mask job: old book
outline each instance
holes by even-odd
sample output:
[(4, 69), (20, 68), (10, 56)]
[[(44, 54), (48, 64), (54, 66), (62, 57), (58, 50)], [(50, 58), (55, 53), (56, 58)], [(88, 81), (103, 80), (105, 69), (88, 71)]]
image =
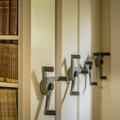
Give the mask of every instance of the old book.
[(3, 89), (5, 88), (2, 89), (1, 87), (0, 92), (0, 120), (17, 120), (17, 103), (16, 94), (16, 90), (14, 89)]
[(8, 41), (3, 41), (3, 43), (0, 42), (0, 82), (7, 82), (14, 83), (18, 83), (18, 44), (16, 43), (12, 43), (7, 40)]
[(1, 119), (0, 120), (7, 120), (7, 115), (6, 106), (7, 108), (6, 101), (6, 94), (5, 96), (6, 93), (4, 89), (0, 89), (1, 97), (1, 101), (0, 99), (1, 103)]
[(14, 82), (18, 82), (18, 76), (17, 78), (18, 74), (18, 68), (17, 70), (18, 63), (18, 59), (17, 61), (18, 57), (18, 45), (14, 43), (13, 46), (13, 63), (15, 63), (11, 65), (13, 65), (13, 76)]
[(3, 103), (2, 98), (2, 91), (0, 89), (0, 120), (2, 119), (2, 101)]
[(15, 80), (19, 81), (18, 80), (18, 45), (16, 43), (15, 48), (15, 53), (16, 51), (15, 56)]
[(4, 44), (0, 44), (1, 48), (1, 71), (0, 82), (3, 82), (4, 80)]
[(2, 8), (1, 7), (2, 11), (2, 35), (8, 35), (9, 33), (9, 0), (1, 0), (1, 4)]
[(8, 76), (8, 51), (9, 53), (8, 48), (8, 44), (5, 44), (4, 53), (4, 79), (5, 83)]
[(10, 10), (9, 14), (10, 18), (9, 16), (10, 22), (10, 35), (17, 35), (18, 33), (18, 0), (10, 0), (10, 4), (9, 9), (10, 7), (9, 11)]
[(2, 45), (0, 43), (0, 82), (2, 82)]
[(0, 35), (2, 35), (2, 0), (0, 0)]
[(7, 90), (6, 88), (6, 100), (7, 108), (6, 106), (7, 117), (8, 119), (6, 120), (17, 120), (17, 103), (16, 99), (17, 101), (16, 96), (16, 90), (15, 89)]
[(5, 44), (3, 44), (2, 53), (2, 75), (5, 81), (5, 55), (4, 57), (5, 53)]
[(14, 63), (13, 67), (14, 79), (17, 80), (18, 80), (18, 46), (15, 42), (13, 46), (14, 48), (14, 60), (13, 58)]
[(18, 45), (17, 44), (13, 44), (13, 43), (9, 45), (9, 50), (10, 48), (9, 53), (9, 65), (8, 69), (9, 67), (9, 71), (8, 76), (9, 76), (6, 81), (12, 83), (18, 83)]

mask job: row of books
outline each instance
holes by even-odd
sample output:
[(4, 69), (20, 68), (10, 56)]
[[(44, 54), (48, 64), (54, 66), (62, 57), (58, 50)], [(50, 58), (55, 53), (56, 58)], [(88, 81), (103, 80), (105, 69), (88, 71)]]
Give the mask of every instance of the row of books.
[(18, 117), (18, 110), (17, 103), (18, 105), (17, 100), (17, 93), (18, 95), (17, 90), (13, 89), (8, 89), (0, 88), (0, 120), (17, 120), (18, 119), (17, 115)]
[(0, 0), (0, 35), (17, 35), (18, 33), (18, 0)]
[(2, 40), (4, 41), (0, 40), (0, 82), (5, 82), (14, 83), (18, 83), (18, 46), (17, 41), (13, 40)]

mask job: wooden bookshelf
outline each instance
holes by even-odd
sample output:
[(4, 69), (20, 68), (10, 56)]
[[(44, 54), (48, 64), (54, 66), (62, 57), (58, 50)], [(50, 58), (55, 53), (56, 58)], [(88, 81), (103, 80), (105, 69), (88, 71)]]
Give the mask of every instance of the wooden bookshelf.
[(18, 84), (14, 83), (12, 83), (0, 82), (0, 87), (9, 88), (18, 88)]
[(31, 80), (31, 73), (30, 64), (31, 66), (30, 58), (31, 58), (30, 54), (31, 44), (30, 46), (31, 40), (31, 20), (31, 0), (18, 0), (18, 35), (0, 35), (0, 40), (17, 40), (18, 42), (18, 84), (14, 83), (0, 82), (0, 88), (14, 88), (18, 89), (18, 120), (30, 120), (31, 111), (30, 108), (30, 90), (31, 84), (30, 86)]
[(20, 39), (18, 35), (14, 36), (10, 35), (0, 35), (0, 40), (19, 40)]

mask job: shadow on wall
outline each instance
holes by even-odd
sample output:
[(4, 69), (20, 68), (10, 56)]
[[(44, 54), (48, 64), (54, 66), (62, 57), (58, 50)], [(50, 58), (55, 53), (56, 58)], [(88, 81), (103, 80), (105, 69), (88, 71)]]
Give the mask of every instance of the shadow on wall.
[(41, 108), (43, 101), (44, 96), (42, 94), (41, 96), (40, 88), (40, 84), (37, 79), (35, 72), (33, 70), (32, 75), (32, 80), (34, 88), (37, 98), (39, 101), (38, 107), (37, 110), (35, 117), (35, 119), (33, 120), (38, 120), (38, 118)]
[[(62, 67), (64, 67), (65, 75), (66, 76), (68, 76), (67, 63), (65, 57), (62, 64)], [(64, 94), (62, 101), (62, 105), (66, 97), (68, 89), (70, 85), (70, 81), (67, 81), (66, 84), (67, 84)]]

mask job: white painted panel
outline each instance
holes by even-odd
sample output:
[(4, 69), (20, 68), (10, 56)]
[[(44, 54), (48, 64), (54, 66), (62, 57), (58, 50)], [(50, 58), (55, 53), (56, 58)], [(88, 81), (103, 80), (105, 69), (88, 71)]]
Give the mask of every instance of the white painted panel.
[(119, 54), (120, 48), (120, 0), (111, 0), (111, 120), (120, 120), (120, 93), (119, 95), (120, 87), (120, 52)]
[[(111, 84), (110, 73), (111, 65), (110, 63), (111, 57), (104, 57), (103, 72), (103, 74), (107, 76), (107, 80), (103, 80), (102, 83), (101, 96), (102, 94), (101, 99), (101, 119), (104, 120), (110, 120), (110, 109), (111, 99), (110, 101), (111, 97), (111, 92), (110, 94)], [(111, 47), (111, 26), (110, 28), (111, 24), (111, 18), (110, 14), (111, 14), (110, 8), (110, 4), (111, 0), (102, 0), (102, 51), (105, 52), (110, 52), (111, 50), (110, 51)]]
[[(93, 52), (97, 52), (101, 51), (101, 43), (102, 45), (101, 36), (101, 0), (80, 0), (80, 48), (81, 62), (80, 60), (81, 65), (83, 65), (85, 60), (89, 54)], [(93, 80), (98, 82), (98, 86), (90, 86), (90, 84), (88, 76), (87, 77), (87, 88), (85, 93), (83, 93), (85, 82), (85, 78), (81, 74), (80, 79), (80, 92), (81, 90), (80, 99), (80, 106), (79, 104), (80, 110), (80, 120), (101, 120), (101, 83), (99, 79), (98, 69), (94, 69), (94, 74), (93, 72), (92, 78)]]
[[(89, 0), (80, 0), (80, 54), (81, 56), (80, 63), (83, 67), (84, 62), (89, 54), (91, 53), (91, 1)], [(90, 85), (89, 84), (89, 79), (87, 75), (87, 87), (85, 93), (82, 91), (84, 91), (85, 81), (85, 77), (82, 75), (80, 75), (80, 85), (79, 83), (80, 89), (80, 102), (79, 106), (80, 110), (79, 112), (80, 120), (92, 120), (91, 118), (92, 110), (91, 112), (92, 108), (91, 109), (92, 105), (92, 101), (90, 100), (92, 100), (91, 96), (92, 98), (92, 90)]]
[[(70, 67), (70, 62), (71, 54), (77, 54), (77, 0), (63, 0), (62, 7), (62, 61), (64, 61), (65, 60), (67, 64), (67, 68)], [(64, 81), (64, 83), (62, 83), (62, 99), (65, 97), (64, 101), (62, 101), (62, 107), (61, 116), (61, 120), (77, 120), (77, 96), (70, 96), (70, 92), (71, 84), (69, 84), (69, 86), (67, 86), (68, 84), (67, 85)], [(63, 68), (62, 74), (63, 72), (63, 75), (65, 75), (65, 71), (66, 72)], [(67, 93), (65, 94), (65, 91), (67, 90)], [(62, 67), (64, 68), (64, 66)], [(68, 91), (67, 88), (68, 87)]]
[[(45, 96), (43, 99), (43, 97), (40, 93), (40, 83), (42, 75), (41, 72), (41, 67), (44, 66), (55, 66), (55, 34), (54, 30), (55, 24), (55, 5), (54, 0), (32, 0), (32, 11), (31, 9), (32, 15), (32, 37), (31, 49), (32, 57), (31, 55), (32, 63), (31, 61), (32, 70), (31, 97), (31, 120), (53, 120), (56, 118), (53, 116), (44, 116), (44, 112), (45, 102), (46, 101)], [(54, 93), (51, 102), (50, 109), (55, 109), (55, 100)]]
[[(102, 48), (102, 1), (100, 0), (91, 0), (91, 24), (92, 22), (91, 27), (92, 31), (91, 36), (92, 34), (91, 39), (91, 48), (92, 52), (101, 52)], [(98, 86), (93, 88), (92, 89), (92, 120), (101, 120), (101, 103), (102, 105), (101, 100), (101, 90), (102, 86), (101, 85), (102, 81), (100, 79), (99, 69), (96, 69), (94, 74), (93, 75), (93, 80), (96, 80), (98, 82)]]

